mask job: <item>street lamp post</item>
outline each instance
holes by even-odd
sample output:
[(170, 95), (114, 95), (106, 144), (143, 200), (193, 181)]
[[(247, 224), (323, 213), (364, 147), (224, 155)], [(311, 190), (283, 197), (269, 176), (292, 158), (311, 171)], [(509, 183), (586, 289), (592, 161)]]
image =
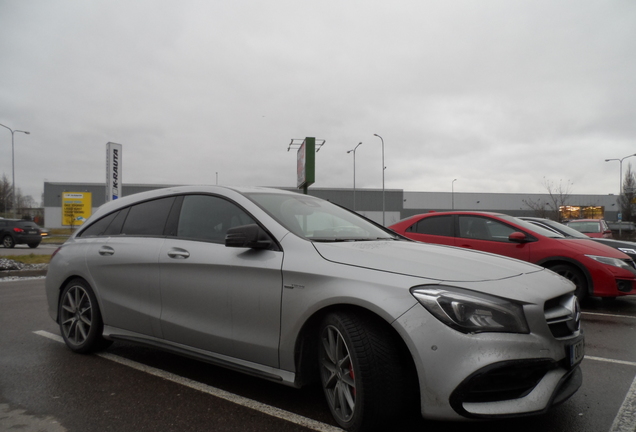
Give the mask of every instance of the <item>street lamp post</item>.
[(14, 130), (2, 124), (0, 124), (3, 127), (11, 131), (12, 161), (12, 206), (13, 216), (15, 219), (15, 207), (16, 203), (15, 188), (15, 176), (14, 153), (14, 133), (17, 132), (28, 134), (30, 134), (30, 132), (22, 130)]
[[(619, 207), (622, 199), (623, 189), (622, 166), (622, 162), (626, 159), (631, 157), (636, 156), (636, 153), (624, 157), (619, 159), (617, 158), (609, 159), (605, 159), (605, 162), (614, 161), (619, 161)], [(623, 235), (622, 234), (622, 216), (619, 222), (619, 236)], [(622, 208), (618, 210), (622, 212)]]
[(376, 134), (373, 135), (381, 139), (382, 145), (382, 222), (383, 220), (382, 225), (385, 226), (385, 170), (386, 168), (384, 162), (384, 143), (383, 139), (380, 135)]
[(353, 153), (353, 209), (355, 212), (356, 208), (356, 197), (355, 199), (356, 191), (356, 178), (355, 169), (356, 163), (355, 165), (356, 149), (363, 143), (361, 142), (357, 145), (356, 145), (354, 149), (347, 151), (347, 154), (352, 153)]
[(453, 179), (451, 183), (451, 187), (452, 189), (451, 194), (451, 198), (452, 204), (451, 209), (454, 210), (454, 182), (458, 179)]

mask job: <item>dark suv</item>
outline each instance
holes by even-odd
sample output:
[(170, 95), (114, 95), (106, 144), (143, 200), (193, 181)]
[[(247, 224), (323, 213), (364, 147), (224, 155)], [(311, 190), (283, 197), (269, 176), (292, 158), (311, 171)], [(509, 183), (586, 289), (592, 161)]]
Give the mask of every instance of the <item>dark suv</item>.
[(12, 248), (17, 244), (26, 244), (31, 248), (37, 248), (41, 241), (41, 229), (36, 223), (27, 220), (9, 219), (0, 219), (0, 241), (5, 248)]

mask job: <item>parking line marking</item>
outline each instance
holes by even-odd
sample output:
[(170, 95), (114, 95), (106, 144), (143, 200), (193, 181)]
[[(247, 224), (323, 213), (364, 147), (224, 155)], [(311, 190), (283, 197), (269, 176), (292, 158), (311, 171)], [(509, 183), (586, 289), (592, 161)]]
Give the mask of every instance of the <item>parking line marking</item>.
[[(636, 368), (636, 362), (633, 362), (621, 360), (608, 359), (599, 357), (589, 356), (586, 355), (585, 358), (590, 360), (608, 362), (618, 364), (622, 364), (630, 366), (635, 366)], [(635, 431), (630, 431), (633, 432)]]
[(582, 312), (582, 315), (590, 315), (599, 316), (610, 317), (619, 318), (636, 319), (636, 316), (624, 315), (608, 314), (604, 313), (586, 312)]
[(636, 377), (635, 377), (624, 401), (611, 427), (610, 432), (632, 432), (636, 431)]
[[(274, 417), (296, 424), (318, 432), (344, 432), (340, 428), (298, 415), (294, 413), (264, 404), (223, 390), (146, 365), (109, 353), (97, 353), (96, 355), (103, 358), (143, 372), (216, 397), (259, 412)], [(58, 342), (64, 343), (63, 338), (58, 335), (44, 331), (35, 331), (34, 333)]]

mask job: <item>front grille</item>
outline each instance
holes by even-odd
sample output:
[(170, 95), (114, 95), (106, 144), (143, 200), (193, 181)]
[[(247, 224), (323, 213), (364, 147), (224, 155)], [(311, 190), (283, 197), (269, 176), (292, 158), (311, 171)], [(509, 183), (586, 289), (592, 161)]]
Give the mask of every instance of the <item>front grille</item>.
[(554, 337), (558, 339), (568, 338), (579, 334), (580, 330), (580, 319), (581, 313), (577, 298), (572, 294), (568, 294), (547, 301), (544, 306), (544, 313), (546, 321)]

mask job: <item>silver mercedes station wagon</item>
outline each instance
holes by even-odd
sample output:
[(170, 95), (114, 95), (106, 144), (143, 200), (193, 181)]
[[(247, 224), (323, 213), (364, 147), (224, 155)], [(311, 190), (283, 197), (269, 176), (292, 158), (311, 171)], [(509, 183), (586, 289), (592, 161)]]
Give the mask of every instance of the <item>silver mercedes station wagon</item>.
[(70, 350), (81, 353), (104, 349), (114, 340), (142, 343), (295, 387), (321, 382), (327, 403), (338, 426), (351, 431), (374, 430), (417, 406), (423, 417), (438, 420), (483, 419), (542, 413), (573, 395), (583, 382), (579, 365), (584, 355), (584, 342), (580, 327), (580, 312), (571, 282), (542, 267), (495, 255), (407, 240), (351, 211), (315, 197), (276, 189), (191, 186), (162, 189), (128, 196), (103, 205), (52, 257), (46, 280), (49, 310)]

